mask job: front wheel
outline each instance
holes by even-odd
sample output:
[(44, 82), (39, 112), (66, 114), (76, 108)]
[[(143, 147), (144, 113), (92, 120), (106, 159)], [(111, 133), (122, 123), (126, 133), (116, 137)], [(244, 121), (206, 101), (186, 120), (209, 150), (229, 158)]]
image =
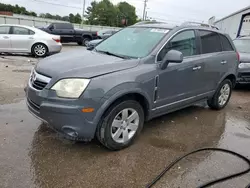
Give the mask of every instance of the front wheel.
[(232, 82), (230, 80), (226, 79), (220, 85), (216, 91), (214, 95), (211, 99), (208, 100), (208, 106), (213, 109), (219, 110), (224, 108), (226, 106), (230, 99), (232, 91)]
[(131, 100), (127, 100), (113, 106), (108, 111), (104, 117), (101, 121), (97, 129), (97, 138), (103, 145), (109, 149), (114, 150), (119, 150), (127, 147), (132, 144), (134, 140), (141, 131), (144, 123), (144, 114), (143, 110), (141, 106), (138, 102)]

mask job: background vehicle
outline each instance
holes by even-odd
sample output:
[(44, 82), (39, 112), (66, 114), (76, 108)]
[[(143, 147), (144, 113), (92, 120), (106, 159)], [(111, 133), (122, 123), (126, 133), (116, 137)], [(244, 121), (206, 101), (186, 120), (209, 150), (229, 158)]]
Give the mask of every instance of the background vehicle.
[(246, 36), (244, 37), (240, 37), (236, 39), (233, 41), (236, 47), (238, 52), (239, 52), (240, 62), (239, 66), (238, 73), (237, 83), (242, 84), (250, 83), (250, 36)]
[(61, 51), (62, 45), (60, 41), (60, 36), (54, 35), (49, 34), (36, 28), (27, 26), (19, 25), (0, 25), (0, 52), (17, 53), (31, 53), (36, 56), (38, 57), (42, 57), (47, 55), (48, 54), (57, 53)]
[(75, 42), (79, 44), (80, 45), (84, 45), (86, 46), (88, 42), (94, 39), (98, 39), (96, 31), (87, 31), (79, 29), (74, 29), (74, 28), (73, 24), (69, 23), (53, 23), (44, 27), (38, 28), (49, 33), (56, 35), (60, 35), (61, 37), (61, 42), (64, 43)]
[(90, 41), (87, 45), (87, 50), (93, 50), (95, 47), (96, 46), (101, 42), (104, 40), (102, 39), (98, 39)]
[(236, 80), (238, 61), (236, 50), (229, 36), (224, 34), (218, 30), (206, 27), (185, 25), (180, 27), (171, 28), (166, 24), (146, 24), (128, 27), (103, 41), (92, 51), (73, 51), (40, 61), (33, 72), (26, 90), (27, 104), (30, 112), (52, 126), (59, 132), (63, 133), (67, 138), (75, 140), (92, 140), (95, 135), (103, 145), (112, 150), (119, 150), (130, 145), (142, 130), (144, 122), (164, 114), (178, 110), (205, 100), (211, 108), (219, 110), (226, 106), (231, 96), (231, 92)]
[(111, 36), (117, 32), (119, 32), (117, 30), (113, 30), (109, 29), (111, 30), (106, 29), (105, 30), (101, 30), (97, 32), (98, 37), (102, 38), (100, 39), (105, 39)]

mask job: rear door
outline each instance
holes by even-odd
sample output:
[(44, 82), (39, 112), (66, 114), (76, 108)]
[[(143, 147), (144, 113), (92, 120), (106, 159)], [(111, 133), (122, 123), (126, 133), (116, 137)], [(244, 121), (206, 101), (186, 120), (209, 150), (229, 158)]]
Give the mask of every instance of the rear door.
[(0, 52), (10, 52), (11, 50), (10, 35), (9, 36), (10, 26), (0, 26)]
[(61, 41), (64, 42), (75, 42), (75, 40), (74, 33), (75, 35), (74, 29), (72, 24), (68, 23), (58, 23), (54, 24), (54, 29), (52, 30), (52, 34), (60, 35), (61, 37)]
[(13, 52), (29, 52), (31, 51), (31, 47), (34, 42), (34, 32), (26, 28), (18, 26), (13, 26), (11, 29), (10, 33), (11, 33), (10, 37), (12, 49)]
[(215, 32), (208, 30), (198, 30), (199, 36), (200, 36), (201, 52), (202, 61), (204, 62), (204, 74), (202, 78), (204, 80), (204, 84), (203, 88), (204, 92), (212, 91), (216, 89), (217, 85), (222, 77), (228, 70), (226, 66), (227, 61), (226, 61), (224, 53), (222, 50), (221, 40), (220, 39), (220, 35), (216, 32)]

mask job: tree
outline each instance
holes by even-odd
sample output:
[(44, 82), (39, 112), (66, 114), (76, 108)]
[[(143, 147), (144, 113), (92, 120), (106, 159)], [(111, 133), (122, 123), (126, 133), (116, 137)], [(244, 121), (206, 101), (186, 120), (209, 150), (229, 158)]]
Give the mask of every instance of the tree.
[(69, 15), (69, 20), (71, 23), (75, 23), (75, 17), (71, 12)]
[(76, 24), (77, 23), (80, 24), (82, 20), (81, 16), (78, 12), (75, 16), (74, 20)]
[(125, 2), (122, 2), (117, 5), (112, 4), (109, 0), (103, 0), (99, 2), (93, 1), (91, 4), (87, 9), (86, 13), (87, 23), (93, 25), (97, 25), (118, 26), (123, 26), (121, 22), (124, 19), (126, 19), (129, 26), (137, 22), (137, 18), (135, 10), (135, 7)]
[[(119, 16), (118, 16), (120, 20), (121, 20), (122, 19), (120, 18), (128, 20), (127, 21), (127, 25), (132, 25), (136, 23), (137, 22), (137, 18), (136, 11), (135, 7), (126, 2), (121, 2), (117, 5), (119, 12)], [(122, 26), (121, 21), (120, 21), (119, 24), (119, 26)]]

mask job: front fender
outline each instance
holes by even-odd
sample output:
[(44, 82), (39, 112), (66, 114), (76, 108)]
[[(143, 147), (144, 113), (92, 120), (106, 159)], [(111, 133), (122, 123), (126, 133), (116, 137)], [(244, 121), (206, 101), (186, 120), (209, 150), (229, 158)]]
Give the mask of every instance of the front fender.
[(100, 102), (102, 105), (98, 110), (95, 117), (94, 124), (98, 124), (99, 121), (102, 116), (105, 112), (110, 106), (113, 102), (122, 97), (128, 94), (139, 94), (143, 96), (147, 101), (149, 106), (149, 111), (152, 107), (152, 101), (149, 96), (143, 89), (139, 87), (139, 83), (125, 83), (120, 85), (119, 85), (112, 89), (108, 92), (105, 95), (101, 100), (101, 102)]

